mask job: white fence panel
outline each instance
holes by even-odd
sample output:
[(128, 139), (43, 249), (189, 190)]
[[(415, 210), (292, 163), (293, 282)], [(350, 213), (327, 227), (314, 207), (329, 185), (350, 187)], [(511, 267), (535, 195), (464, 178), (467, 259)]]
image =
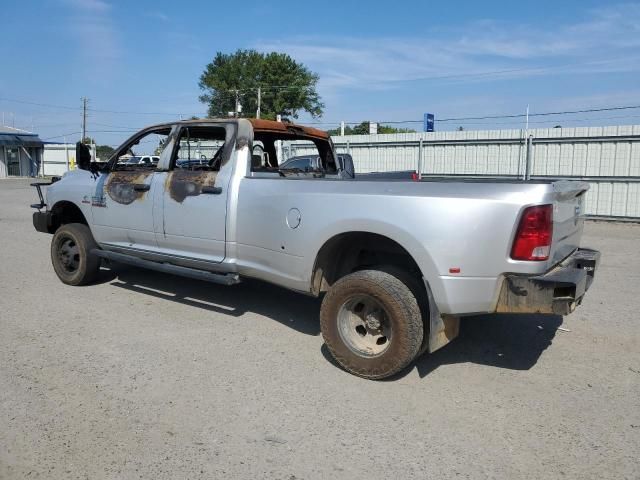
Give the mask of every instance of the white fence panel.
[[(388, 135), (336, 136), (333, 140), (339, 153), (352, 153), (356, 172), (407, 170), (417, 170), (420, 164), (422, 176), (486, 176), (523, 178), (526, 170), (527, 156), (527, 137), (531, 135), (530, 171), (533, 178), (566, 179), (580, 179), (589, 181), (591, 188), (586, 197), (586, 213), (595, 216), (640, 219), (640, 125), (626, 126), (533, 129), (528, 131), (510, 130), (415, 133)], [(422, 159), (418, 158), (422, 142)]]

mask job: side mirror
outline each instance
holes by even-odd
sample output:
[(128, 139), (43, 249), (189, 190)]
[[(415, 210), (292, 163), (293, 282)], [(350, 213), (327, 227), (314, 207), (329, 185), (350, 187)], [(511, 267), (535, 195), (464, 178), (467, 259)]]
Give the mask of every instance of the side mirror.
[(79, 169), (86, 170), (90, 170), (91, 158), (91, 154), (88, 146), (80, 142), (76, 142), (76, 163)]
[(344, 178), (355, 178), (355, 170), (352, 156), (349, 154), (338, 154), (337, 157), (337, 162), (339, 174)]

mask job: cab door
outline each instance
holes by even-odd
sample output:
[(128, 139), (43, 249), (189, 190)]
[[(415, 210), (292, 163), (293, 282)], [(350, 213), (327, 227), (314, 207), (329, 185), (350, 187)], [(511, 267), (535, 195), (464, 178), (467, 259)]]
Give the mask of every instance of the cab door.
[(226, 223), (227, 201), (233, 165), (231, 158), (233, 150), (235, 128), (234, 124), (214, 123), (203, 124), (186, 124), (182, 126), (177, 137), (175, 152), (167, 172), (162, 173), (162, 191), (157, 190), (156, 197), (157, 203), (162, 205), (162, 219), (156, 231), (156, 241), (162, 252), (185, 259), (217, 263), (222, 262), (225, 257)]
[(139, 250), (152, 250), (157, 248), (154, 225), (155, 189), (159, 187), (155, 177), (158, 173), (154, 164), (141, 162), (139, 158), (148, 151), (153, 152), (161, 150), (170, 156), (170, 149), (165, 148), (172, 126), (145, 130), (136, 135), (117, 150), (109, 172), (101, 173), (96, 182), (95, 190), (91, 198), (92, 228), (95, 239), (98, 243), (108, 246)]

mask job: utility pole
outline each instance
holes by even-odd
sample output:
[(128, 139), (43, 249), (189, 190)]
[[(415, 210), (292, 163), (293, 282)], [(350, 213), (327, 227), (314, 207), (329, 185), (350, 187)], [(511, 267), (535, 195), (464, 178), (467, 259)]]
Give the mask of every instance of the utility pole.
[(235, 92), (235, 101), (234, 116), (236, 117), (240, 116), (238, 115), (239, 103), (239, 96), (238, 89), (236, 89)]
[(261, 88), (259, 85), (257, 92), (257, 105), (256, 118), (259, 119), (260, 119), (261, 111)]
[(87, 97), (83, 97), (81, 98), (82, 102), (82, 110), (83, 108), (82, 117), (82, 135), (81, 142), (83, 142), (86, 137), (86, 127), (87, 109), (87, 105), (88, 101)]

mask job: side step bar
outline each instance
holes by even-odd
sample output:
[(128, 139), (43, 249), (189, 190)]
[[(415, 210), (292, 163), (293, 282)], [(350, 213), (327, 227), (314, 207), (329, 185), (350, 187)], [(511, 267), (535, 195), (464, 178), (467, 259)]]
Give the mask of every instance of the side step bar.
[(240, 278), (238, 274), (232, 273), (224, 274), (220, 273), (216, 273), (165, 263), (156, 262), (142, 259), (134, 256), (98, 249), (92, 249), (91, 253), (99, 257), (139, 267), (172, 274), (224, 285), (232, 285), (240, 283)]

